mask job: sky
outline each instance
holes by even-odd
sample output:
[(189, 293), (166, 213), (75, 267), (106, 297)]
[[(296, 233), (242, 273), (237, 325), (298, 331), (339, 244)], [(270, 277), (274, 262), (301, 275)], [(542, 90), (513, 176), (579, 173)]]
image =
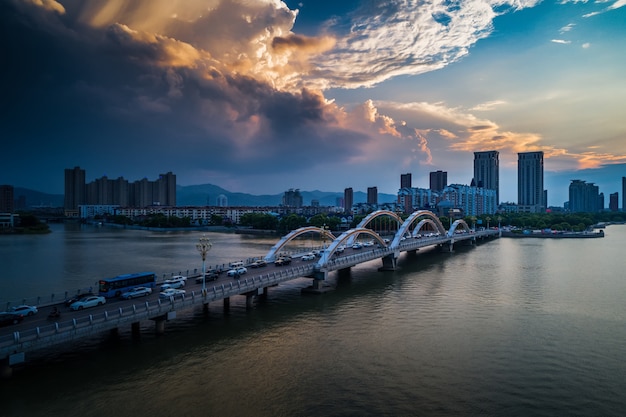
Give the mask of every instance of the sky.
[(359, 192), (375, 185), (380, 193), (397, 194), (401, 174), (411, 173), (414, 187), (429, 188), (429, 172), (447, 170), (449, 184), (471, 184), (474, 152), (498, 150), (500, 158), (500, 201), (517, 202), (517, 153), (543, 150), (548, 205), (561, 207), (568, 198), (569, 181), (577, 179), (598, 184), (608, 206), (609, 193), (621, 193), (621, 179), (626, 173), (626, 1), (448, 0), (309, 0), (291, 1), (263, 0), (0, 0), (0, 98), (0, 183), (51, 193), (64, 193), (64, 169), (79, 166), (85, 170), (88, 183), (100, 177), (156, 180), (161, 173), (174, 172), (178, 185), (215, 184), (235, 193), (276, 194), (288, 189), (341, 191), (348, 186)]

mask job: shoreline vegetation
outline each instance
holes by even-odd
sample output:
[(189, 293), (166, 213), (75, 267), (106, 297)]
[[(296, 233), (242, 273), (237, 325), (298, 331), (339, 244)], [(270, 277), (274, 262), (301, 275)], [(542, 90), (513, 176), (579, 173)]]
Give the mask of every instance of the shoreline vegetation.
[[(188, 217), (182, 218), (157, 214), (134, 219), (123, 216), (99, 216), (90, 220), (70, 218), (43, 216), (42, 222), (36, 213), (24, 212), (19, 214), (20, 223), (17, 227), (0, 229), (0, 234), (44, 234), (52, 232), (47, 223), (58, 222), (72, 222), (92, 225), (98, 227), (109, 227), (159, 232), (194, 231), (245, 234), (265, 236), (282, 236), (293, 230), (306, 226), (314, 226), (338, 233), (357, 227), (366, 214), (346, 216), (317, 214), (309, 218), (294, 213), (280, 217), (267, 213), (245, 213), (237, 225), (219, 216), (214, 216), (205, 224), (200, 224)], [(594, 229), (598, 229), (610, 224), (625, 224), (624, 212), (604, 212), (594, 213), (499, 213), (491, 215), (467, 216), (462, 218), (470, 229), (482, 229), (486, 228), (501, 229), (504, 237), (559, 238), (577, 238), (602, 237), (604, 233), (593, 233)], [(442, 225), (447, 231), (457, 218), (439, 216)], [(382, 218), (379, 225), (387, 230), (394, 229), (393, 218)], [(400, 217), (406, 218), (409, 214), (401, 214)]]

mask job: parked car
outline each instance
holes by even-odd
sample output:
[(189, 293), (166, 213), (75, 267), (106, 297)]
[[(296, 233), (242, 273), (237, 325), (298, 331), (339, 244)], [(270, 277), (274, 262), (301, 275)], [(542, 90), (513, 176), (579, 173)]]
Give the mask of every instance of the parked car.
[(71, 304), (70, 307), (73, 310), (81, 310), (85, 308), (88, 308), (102, 305), (106, 303), (106, 299), (101, 296), (89, 296), (82, 299)]
[(65, 300), (65, 305), (68, 307), (75, 302), (80, 300), (81, 299), (90, 296), (94, 296), (95, 294), (91, 292), (87, 292), (85, 293), (80, 293), (73, 296)]
[(240, 267), (238, 268), (229, 270), (227, 273), (228, 276), (235, 277), (247, 273), (247, 269), (244, 267)]
[(17, 313), (9, 312), (0, 312), (0, 326), (4, 327), (9, 325), (16, 324), (20, 323), (23, 319), (23, 315)]
[(10, 312), (11, 312), (19, 314), (23, 316), (31, 316), (37, 313), (38, 313), (38, 311), (37, 307), (28, 305), (22, 305), (14, 307), (10, 308)]
[(265, 267), (267, 264), (268, 263), (264, 260), (256, 260), (249, 266), (253, 268)]
[(136, 287), (122, 294), (121, 297), (124, 299), (130, 299), (139, 297), (146, 296), (152, 293), (152, 289), (148, 287)]
[[(206, 272), (205, 274), (204, 281), (212, 281), (218, 279), (219, 275), (215, 272)], [(203, 281), (203, 277), (201, 276), (200, 276), (195, 279), (196, 283), (200, 283), (200, 285)]]
[(170, 288), (160, 292), (159, 297), (163, 299), (168, 299), (172, 297), (181, 296), (183, 296), (186, 292), (185, 290)]

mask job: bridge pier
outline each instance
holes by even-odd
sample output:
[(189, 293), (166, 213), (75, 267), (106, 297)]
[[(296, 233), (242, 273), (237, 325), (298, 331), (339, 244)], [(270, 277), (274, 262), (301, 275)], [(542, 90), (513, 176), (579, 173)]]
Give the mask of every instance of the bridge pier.
[(140, 335), (140, 322), (135, 322), (131, 323), (131, 329), (132, 337), (134, 338), (138, 338)]
[(165, 332), (165, 318), (163, 317), (164, 318), (159, 318), (155, 319), (155, 333), (158, 335), (163, 335)]
[(394, 254), (391, 254), (381, 258), (383, 262), (383, 266), (379, 268), (379, 271), (395, 271), (397, 267), (397, 259)]
[(328, 273), (327, 271), (317, 271), (313, 274), (314, 276), (312, 281), (312, 285), (308, 287), (301, 290), (302, 293), (313, 294), (321, 294), (332, 290), (331, 286), (325, 283)]
[(251, 293), (247, 293), (249, 294), (246, 294), (246, 309), (248, 310), (252, 309), (254, 305), (254, 301), (255, 295)]
[(13, 374), (13, 370), (9, 363), (9, 359), (5, 359), (1, 361), (0, 362), (0, 379), (7, 379), (11, 378)]

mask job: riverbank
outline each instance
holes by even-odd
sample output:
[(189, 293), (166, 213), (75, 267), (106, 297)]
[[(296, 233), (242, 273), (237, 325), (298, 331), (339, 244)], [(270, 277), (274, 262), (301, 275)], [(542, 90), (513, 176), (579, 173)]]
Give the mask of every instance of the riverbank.
[(556, 239), (579, 238), (599, 238), (604, 237), (604, 230), (600, 230), (596, 232), (553, 232), (549, 233), (545, 232), (522, 233), (506, 231), (502, 231), (501, 237), (524, 238), (541, 238)]

